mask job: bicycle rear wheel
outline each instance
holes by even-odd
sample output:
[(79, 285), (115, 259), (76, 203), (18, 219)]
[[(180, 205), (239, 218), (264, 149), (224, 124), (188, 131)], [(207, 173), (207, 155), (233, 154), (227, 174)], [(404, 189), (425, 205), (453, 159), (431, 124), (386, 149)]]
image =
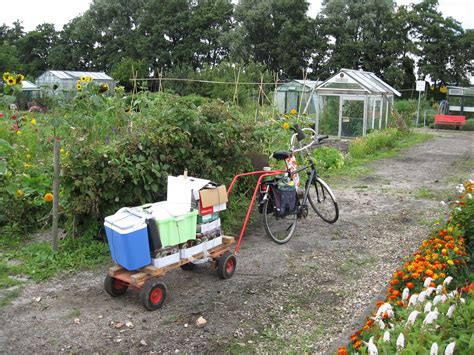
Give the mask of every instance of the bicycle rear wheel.
[(296, 213), (281, 217), (276, 216), (274, 204), (269, 196), (265, 202), (264, 201), (262, 215), (263, 213), (263, 220), (265, 229), (269, 237), (274, 241), (279, 244), (283, 244), (289, 241), (295, 233), (297, 221), (297, 215)]
[[(308, 199), (313, 209), (325, 222), (329, 223), (333, 223), (337, 221), (339, 216), (339, 212), (338, 205), (336, 201), (333, 193), (328, 185), (320, 177), (316, 177), (311, 184), (308, 191)], [(308, 188), (309, 180), (306, 183), (306, 188)]]

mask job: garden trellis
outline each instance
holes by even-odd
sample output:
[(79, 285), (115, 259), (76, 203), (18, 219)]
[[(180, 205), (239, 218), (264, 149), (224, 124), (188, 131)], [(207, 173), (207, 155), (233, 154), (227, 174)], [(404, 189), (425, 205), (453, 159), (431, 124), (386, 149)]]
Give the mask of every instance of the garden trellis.
[(389, 115), (393, 107), (394, 96), (402, 96), (399, 92), (379, 78), (374, 73), (357, 70), (342, 69), (315, 89), (317, 95), (316, 114), (316, 128), (318, 133), (341, 137), (354, 137), (364, 135), (375, 129), (382, 129), (387, 127)]

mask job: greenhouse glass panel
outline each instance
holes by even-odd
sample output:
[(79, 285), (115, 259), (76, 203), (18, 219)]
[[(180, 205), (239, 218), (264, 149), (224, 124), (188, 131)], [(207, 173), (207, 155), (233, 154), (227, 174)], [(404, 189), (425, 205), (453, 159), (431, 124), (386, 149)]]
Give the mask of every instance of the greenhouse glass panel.
[(359, 90), (363, 90), (363, 89), (359, 84), (355, 83), (349, 83), (333, 82), (329, 82), (322, 87), (326, 88), (343, 89)]
[(365, 100), (355, 99), (357, 100), (351, 99), (352, 100), (343, 99), (342, 104), (341, 136), (346, 137), (352, 137), (361, 136), (363, 133), (364, 101)]
[(374, 117), (374, 125), (373, 129), (380, 129), (381, 127), (381, 100), (376, 99), (378, 100), (375, 100), (374, 110), (375, 108)]
[(321, 96), (319, 100), (319, 120), (318, 133), (337, 136), (339, 133), (339, 108), (340, 96)]

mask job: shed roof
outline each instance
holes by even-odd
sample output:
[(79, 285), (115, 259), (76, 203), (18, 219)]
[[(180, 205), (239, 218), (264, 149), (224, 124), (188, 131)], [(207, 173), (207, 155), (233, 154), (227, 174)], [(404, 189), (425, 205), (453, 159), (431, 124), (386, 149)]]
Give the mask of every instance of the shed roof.
[(288, 88), (295, 85), (295, 83), (297, 84), (305, 87), (305, 91), (309, 91), (316, 87), (321, 83), (323, 83), (321, 81), (305, 80), (297, 79), (293, 79), (293, 80), (283, 83), (277, 88), (279, 89), (281, 88), (285, 92), (287, 87)]
[(401, 93), (379, 78), (373, 73), (360, 70), (346, 69), (341, 69), (338, 73), (329, 78), (316, 88), (316, 91), (339, 90), (346, 90), (358, 92), (362, 91), (374, 94), (394, 94), (401, 97)]
[(83, 76), (87, 76), (90, 77), (95, 80), (114, 80), (114, 79), (103, 72), (97, 72), (75, 71), (63, 71), (51, 70), (47, 72), (49, 72), (60, 79), (72, 79), (74, 80), (79, 79)]
[(31, 91), (40, 90), (40, 88), (33, 83), (27, 80), (24, 80), (20, 83), (22, 83), (22, 90), (27, 91)]

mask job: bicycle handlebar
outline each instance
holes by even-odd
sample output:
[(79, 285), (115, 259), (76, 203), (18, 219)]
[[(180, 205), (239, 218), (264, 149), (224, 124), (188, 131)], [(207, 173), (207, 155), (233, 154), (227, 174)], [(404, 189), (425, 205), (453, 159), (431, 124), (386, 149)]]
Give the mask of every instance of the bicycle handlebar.
[[(292, 129), (298, 133), (293, 134), (292, 139), (291, 137), (290, 144), (291, 148), (290, 149), (292, 153), (297, 153), (308, 149), (313, 148), (319, 144), (325, 139), (329, 138), (329, 135), (317, 136), (315, 131), (311, 128), (307, 128), (301, 129), (299, 125), (295, 125)], [(306, 137), (305, 131), (309, 133), (313, 138), (310, 143), (300, 148), (293, 149), (296, 145), (295, 138), (299, 142)]]

